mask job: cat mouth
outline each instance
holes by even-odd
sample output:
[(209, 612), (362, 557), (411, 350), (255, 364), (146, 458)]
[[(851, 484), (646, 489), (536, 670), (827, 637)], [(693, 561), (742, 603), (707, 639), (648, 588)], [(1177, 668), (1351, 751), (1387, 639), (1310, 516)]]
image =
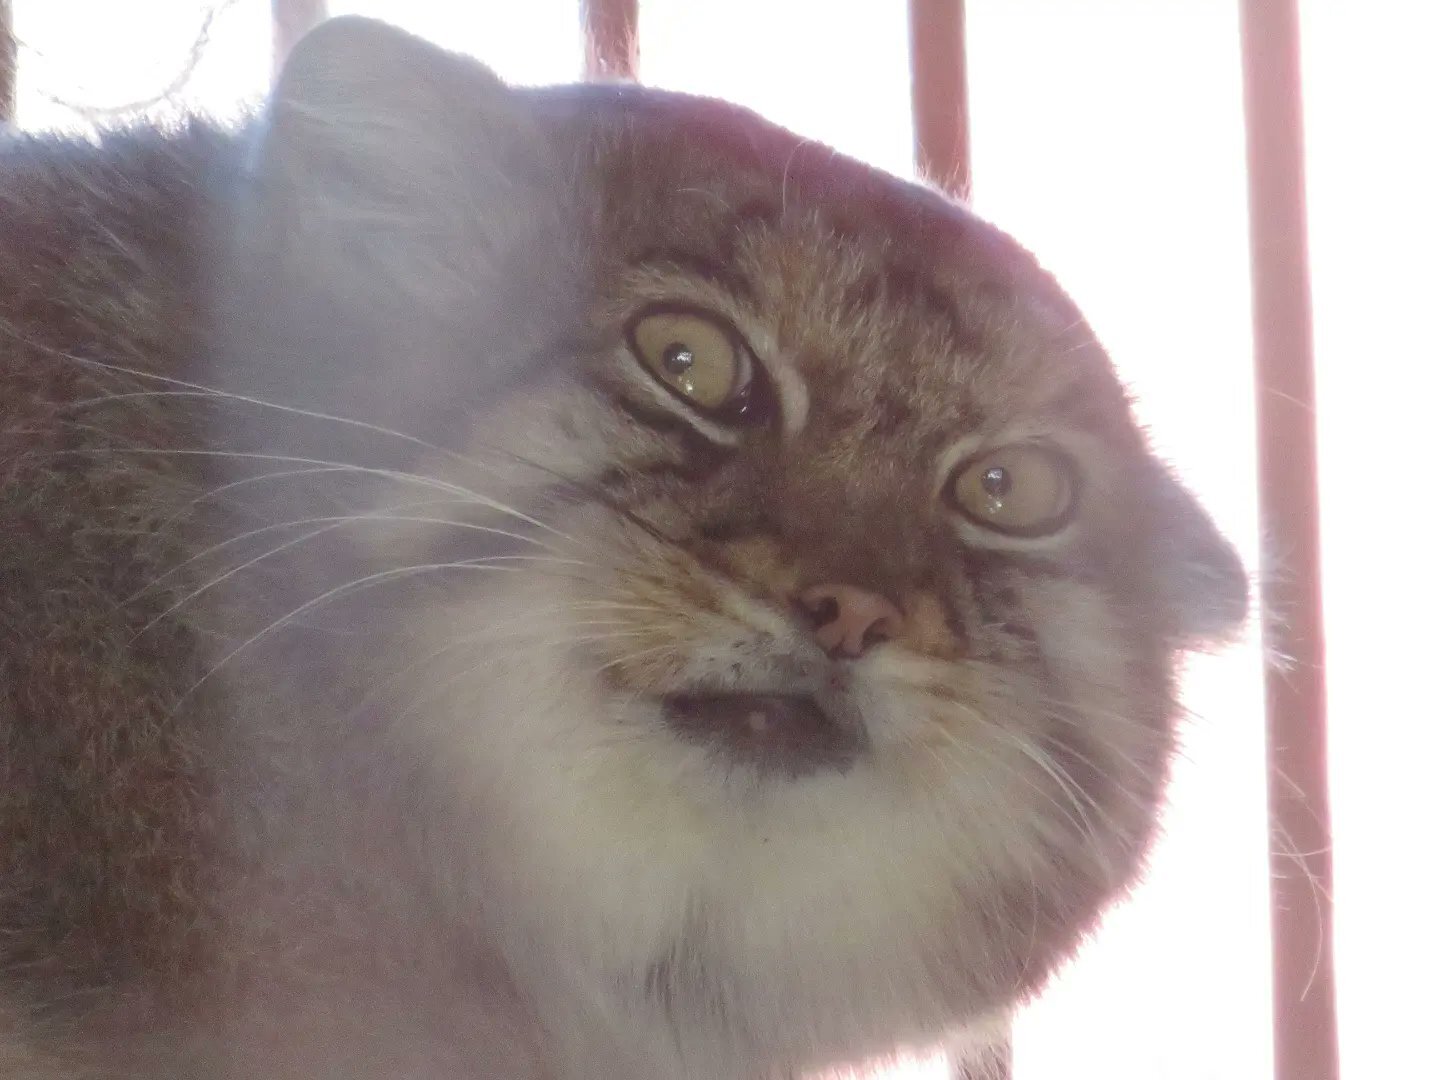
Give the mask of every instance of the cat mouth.
[(705, 745), (735, 764), (748, 765), (761, 773), (794, 779), (824, 771), (845, 771), (860, 753), (864, 743), (857, 724), (844, 722), (837, 709), (808, 694), (692, 691), (667, 694), (660, 699), (667, 723), (682, 738)]

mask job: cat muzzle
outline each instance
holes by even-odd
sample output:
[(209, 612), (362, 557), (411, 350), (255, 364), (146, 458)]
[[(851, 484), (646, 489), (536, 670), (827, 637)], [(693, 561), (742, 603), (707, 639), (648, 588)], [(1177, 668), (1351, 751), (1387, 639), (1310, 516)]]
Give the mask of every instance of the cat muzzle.
[(748, 766), (765, 775), (778, 775), (793, 779), (827, 770), (842, 771), (850, 766), (864, 747), (863, 728), (850, 716), (842, 701), (823, 701), (809, 694), (693, 691), (667, 694), (661, 700), (666, 721), (681, 737), (706, 745), (734, 764)]

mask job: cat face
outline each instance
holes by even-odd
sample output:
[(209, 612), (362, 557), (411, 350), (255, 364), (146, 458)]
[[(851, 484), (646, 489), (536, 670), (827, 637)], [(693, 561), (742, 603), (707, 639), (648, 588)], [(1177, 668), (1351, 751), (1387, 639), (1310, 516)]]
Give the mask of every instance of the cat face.
[[(467, 535), (430, 522), (395, 543), (413, 553), (441, 548), (474, 570), (412, 617), (427, 703), (404, 716), (404, 734), (453, 800), (454, 898), (498, 935), (519, 979), (549, 1015), (632, 1033), (658, 1030), (691, 1057), (793, 1063), (832, 1059), (929, 1039), (1002, 1010), (1040, 981), (1134, 875), (1153, 826), (1171, 742), (1176, 651), (1226, 634), (1244, 616), (1245, 584), (1232, 551), (1146, 447), (1106, 356), (1062, 292), (1008, 238), (942, 198), (883, 176), (728, 107), (630, 88), (508, 92), (470, 65), (357, 23), (310, 42), (287, 71), (267, 149), (273, 191), (299, 191), (347, 153), (374, 182), (345, 196), (369, 207), (313, 214), (306, 251), (325, 250), (325, 230), (346, 221), (347, 279), (387, 280), (385, 304), (422, 303), (432, 319), (415, 351), (445, 387), (424, 472), (473, 496), (459, 515)], [(545, 153), (532, 184), (503, 184), (473, 170), (480, 140), (500, 154)], [(373, 74), (410, 49), (471, 102)], [(369, 250), (355, 221), (420, 222)], [(450, 164), (415, 185), (417, 146)], [(370, 110), (361, 129), (347, 128), (334, 99)], [(295, 134), (304, 121), (331, 141), (328, 158)], [(376, 131), (405, 132), (404, 160)]]

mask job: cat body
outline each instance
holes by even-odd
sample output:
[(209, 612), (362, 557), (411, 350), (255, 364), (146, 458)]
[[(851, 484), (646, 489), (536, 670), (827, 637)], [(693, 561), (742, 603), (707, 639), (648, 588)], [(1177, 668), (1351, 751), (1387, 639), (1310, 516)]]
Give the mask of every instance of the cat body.
[(509, 90), (476, 65), (372, 23), (329, 22), (296, 49), (265, 116), (232, 132), (194, 125), (79, 141), (15, 138), (0, 149), (0, 1066), (30, 1077), (766, 1078), (955, 1041), (983, 1047), (1135, 876), (1150, 838), (1171, 747), (1176, 656), (1233, 630), (1246, 606), (1239, 564), (1198, 508), (1147, 450), (1107, 359), (1064, 294), (1006, 237), (940, 196), (878, 174), (729, 106), (626, 86)]

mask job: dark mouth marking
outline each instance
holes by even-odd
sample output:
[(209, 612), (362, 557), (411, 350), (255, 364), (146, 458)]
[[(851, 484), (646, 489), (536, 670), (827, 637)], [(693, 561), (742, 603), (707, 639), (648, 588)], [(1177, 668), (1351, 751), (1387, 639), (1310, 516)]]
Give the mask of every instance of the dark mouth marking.
[(859, 733), (830, 716), (811, 695), (794, 694), (722, 693), (689, 692), (666, 695), (661, 701), (669, 725), (683, 738), (706, 745), (733, 763), (749, 765), (762, 774), (777, 774), (793, 779), (825, 770), (845, 771), (863, 747)]

